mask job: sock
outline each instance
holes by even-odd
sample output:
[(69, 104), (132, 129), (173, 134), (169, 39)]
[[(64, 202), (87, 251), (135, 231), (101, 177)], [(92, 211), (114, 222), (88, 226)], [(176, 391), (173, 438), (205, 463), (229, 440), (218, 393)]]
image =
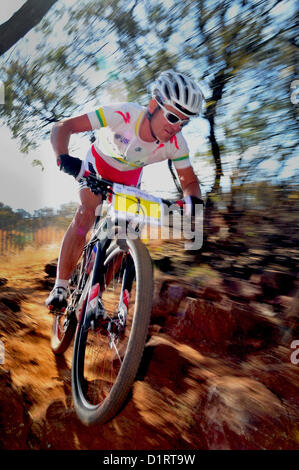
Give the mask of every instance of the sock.
[(67, 289), (69, 281), (69, 280), (60, 279), (56, 279), (55, 283), (54, 288), (58, 287), (62, 287), (66, 289)]

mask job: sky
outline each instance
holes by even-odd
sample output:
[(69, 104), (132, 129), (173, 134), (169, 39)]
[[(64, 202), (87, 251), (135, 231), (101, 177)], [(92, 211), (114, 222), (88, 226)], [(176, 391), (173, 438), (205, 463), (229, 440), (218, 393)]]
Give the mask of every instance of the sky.
[[(12, 207), (13, 209), (22, 208), (32, 213), (33, 211), (42, 207), (58, 207), (63, 203), (74, 201), (78, 201), (77, 188), (73, 180), (65, 175), (59, 172), (55, 163), (55, 158), (49, 142), (44, 142), (37, 152), (31, 152), (27, 155), (20, 152), (17, 140), (13, 139), (10, 130), (5, 126), (0, 127), (1, 154), (0, 159), (0, 201)], [(18, 9), (25, 3), (24, 0), (11, 0), (8, 2), (1, 2), (0, 17), (0, 24), (5, 21)], [(41, 160), (46, 169), (42, 172), (40, 167), (33, 167), (32, 162), (35, 158)]]

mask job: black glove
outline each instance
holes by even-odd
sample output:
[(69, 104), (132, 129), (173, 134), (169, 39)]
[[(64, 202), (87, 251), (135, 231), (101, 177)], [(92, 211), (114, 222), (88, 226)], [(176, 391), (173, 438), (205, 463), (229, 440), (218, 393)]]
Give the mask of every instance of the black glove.
[(63, 154), (58, 157), (57, 163), (60, 169), (61, 170), (70, 175), (75, 177), (78, 180), (83, 176), (84, 172), (84, 165), (83, 161), (78, 158), (65, 154)]

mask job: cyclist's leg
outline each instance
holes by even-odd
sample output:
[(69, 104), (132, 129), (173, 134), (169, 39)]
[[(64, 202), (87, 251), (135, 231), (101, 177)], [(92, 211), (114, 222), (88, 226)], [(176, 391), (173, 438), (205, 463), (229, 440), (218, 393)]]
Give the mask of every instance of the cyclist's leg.
[[(101, 195), (95, 196), (86, 186), (84, 182), (80, 184), (80, 192), (79, 192), (81, 203), (72, 222), (69, 227), (62, 241), (57, 268), (57, 273), (55, 285), (45, 304), (51, 308), (59, 309), (66, 306), (66, 295), (68, 282), (82, 253), (83, 248), (85, 244), (87, 234), (95, 220), (96, 210), (101, 201)], [(85, 160), (85, 167), (90, 170), (96, 170), (103, 178), (123, 184), (135, 186), (139, 186), (141, 181), (142, 168), (130, 171), (120, 171), (113, 168), (104, 161), (98, 154), (93, 155), (94, 150), (93, 146), (87, 153)]]
[(82, 253), (86, 240), (86, 236), (94, 222), (97, 208), (101, 202), (101, 195), (95, 195), (87, 188), (82, 188), (79, 193), (80, 200), (81, 202), (77, 210), (73, 220), (67, 230), (62, 242), (57, 269), (57, 279), (68, 280), (71, 276), (74, 269)]
[(69, 280), (73, 272), (82, 253), (86, 240), (86, 236), (93, 224), (96, 216), (96, 210), (101, 202), (102, 196), (93, 194), (88, 188), (82, 188), (79, 193), (80, 203), (73, 220), (65, 233), (60, 249), (59, 257), (57, 267), (56, 281), (54, 287), (46, 301), (46, 305), (51, 309), (60, 310), (66, 307), (67, 288)]

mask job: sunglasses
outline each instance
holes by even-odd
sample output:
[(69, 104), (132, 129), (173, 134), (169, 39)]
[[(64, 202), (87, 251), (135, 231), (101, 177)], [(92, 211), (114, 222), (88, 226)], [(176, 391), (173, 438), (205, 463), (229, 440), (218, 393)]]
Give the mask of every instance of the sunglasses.
[(160, 108), (162, 109), (164, 116), (169, 123), (172, 124), (179, 124), (182, 128), (190, 122), (189, 118), (181, 120), (177, 115), (172, 112), (171, 112), (161, 104), (160, 100), (156, 100)]

